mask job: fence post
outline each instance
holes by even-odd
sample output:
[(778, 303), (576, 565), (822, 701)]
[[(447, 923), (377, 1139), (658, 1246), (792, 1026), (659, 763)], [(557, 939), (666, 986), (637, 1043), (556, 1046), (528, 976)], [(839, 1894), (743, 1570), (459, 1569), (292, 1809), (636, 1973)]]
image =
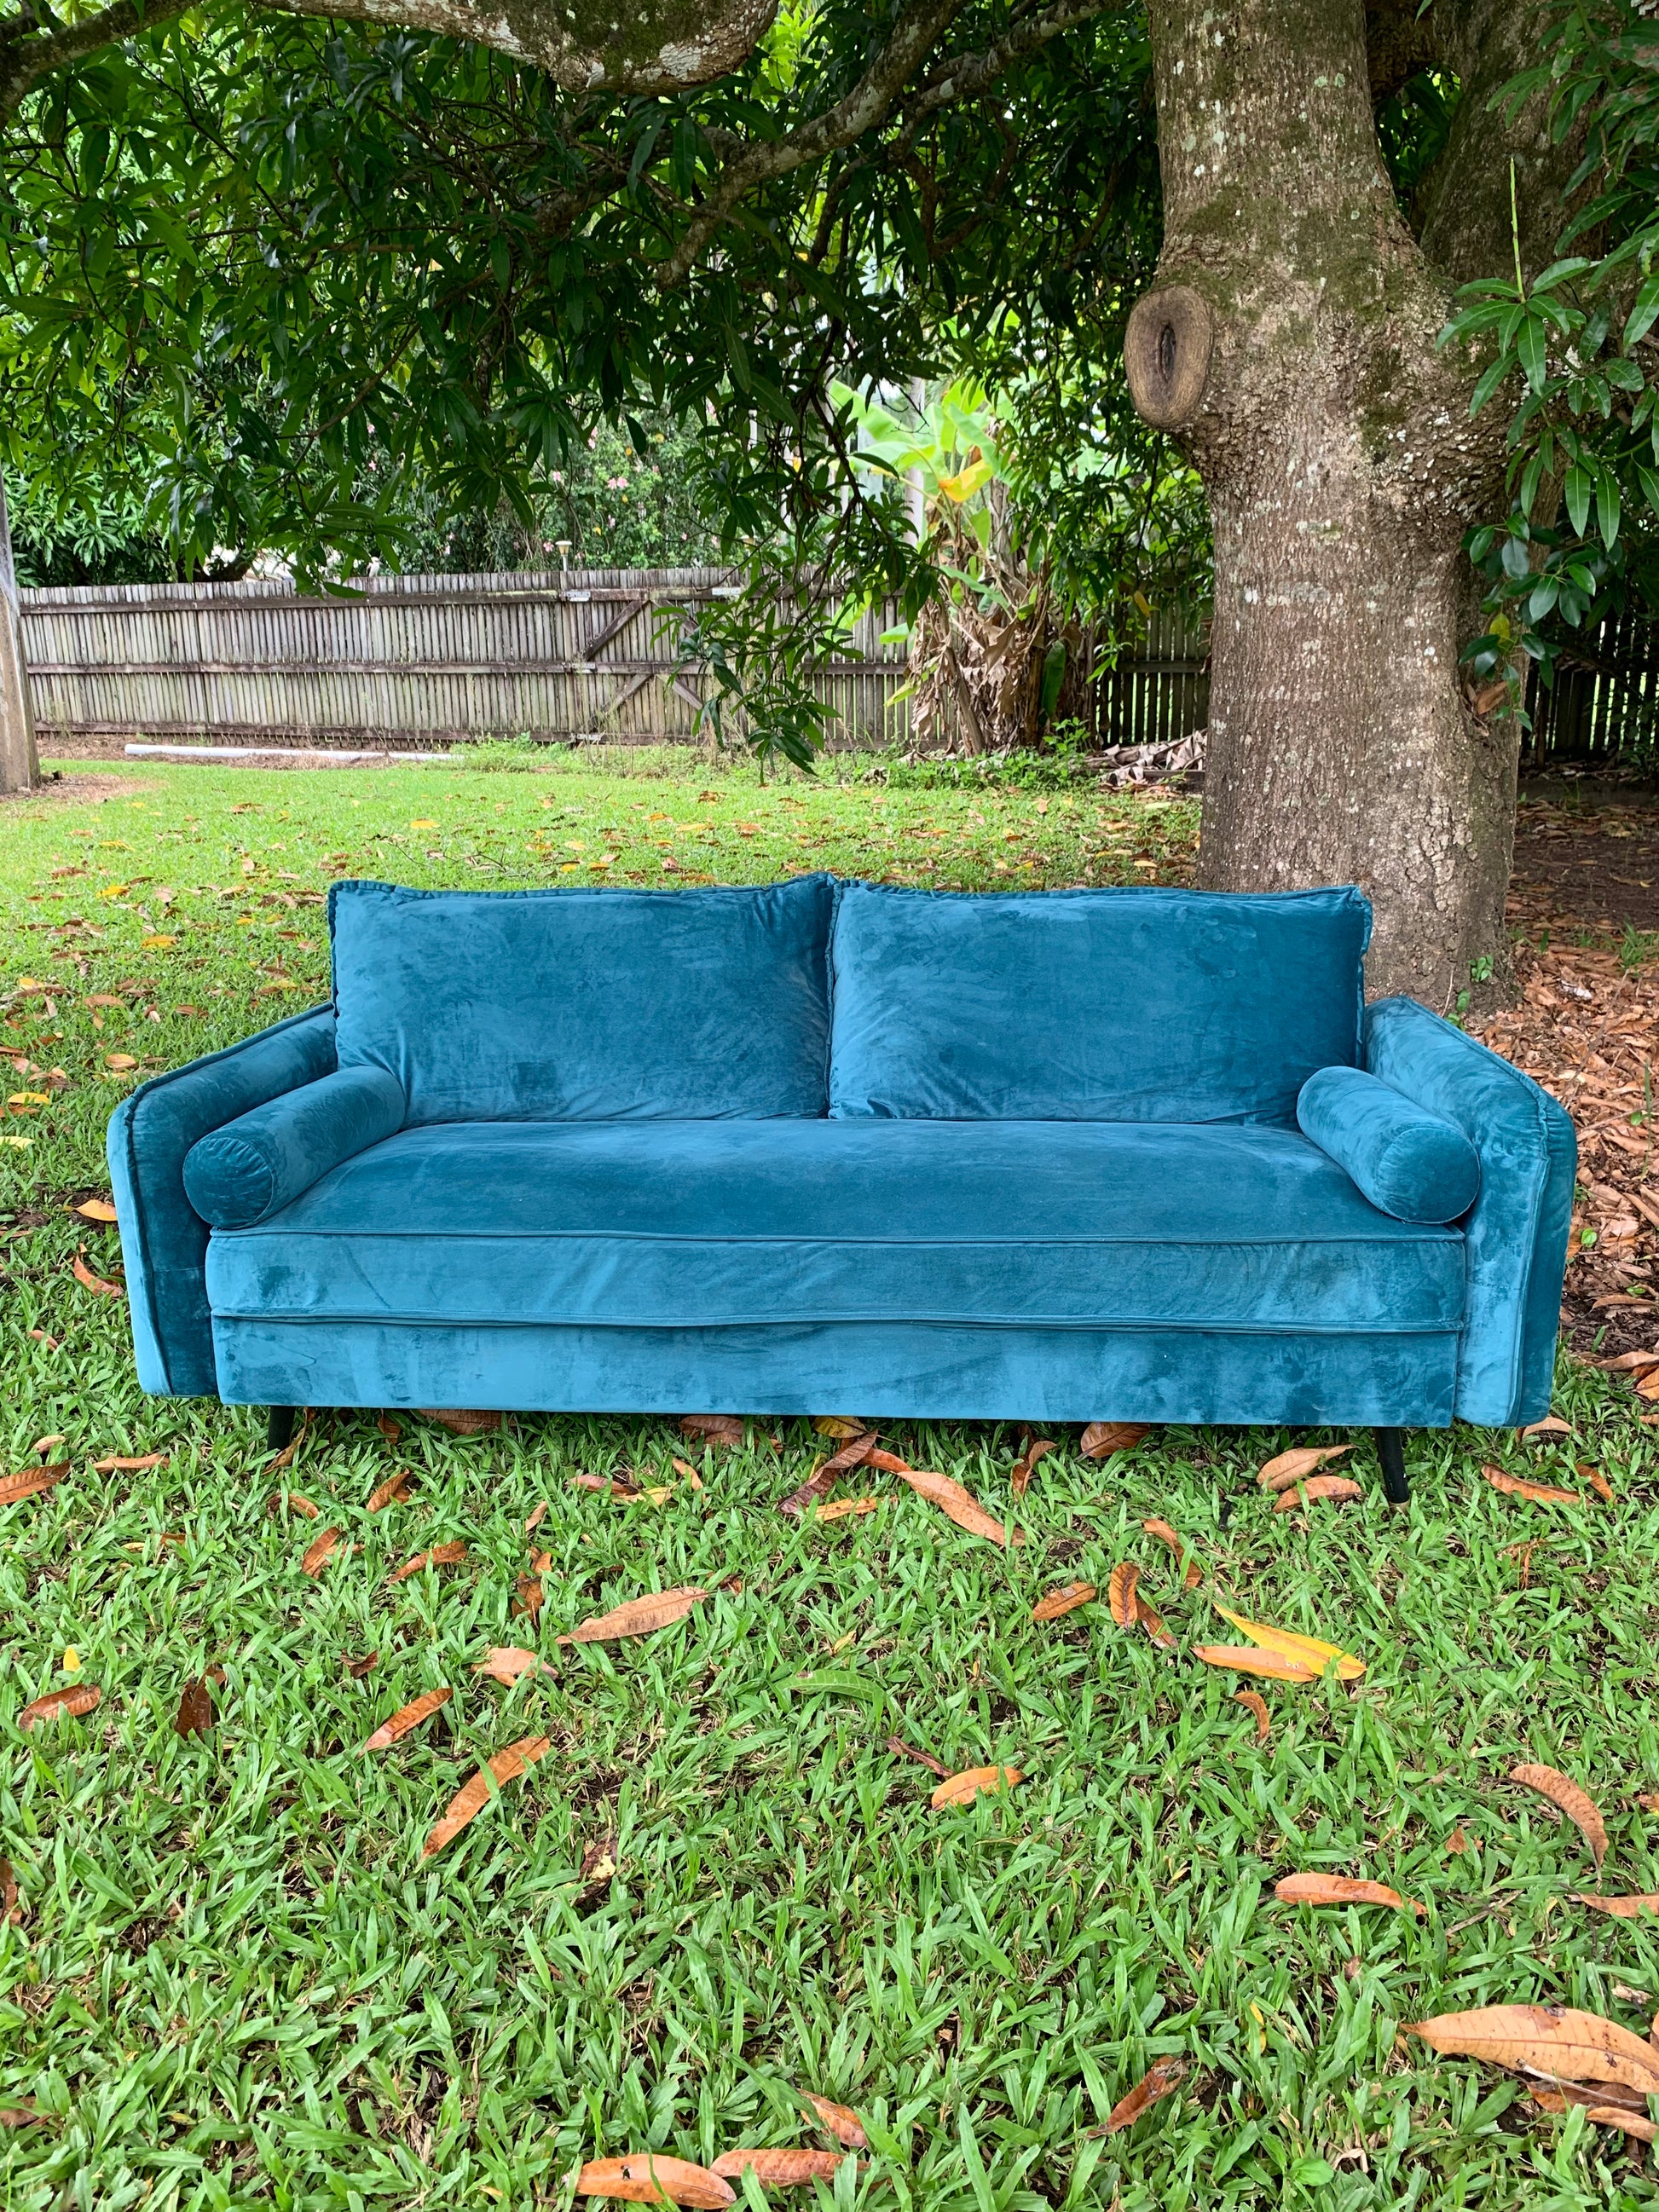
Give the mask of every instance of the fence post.
[(0, 792), (27, 792), (40, 782), (40, 771), (3, 475), (0, 475)]

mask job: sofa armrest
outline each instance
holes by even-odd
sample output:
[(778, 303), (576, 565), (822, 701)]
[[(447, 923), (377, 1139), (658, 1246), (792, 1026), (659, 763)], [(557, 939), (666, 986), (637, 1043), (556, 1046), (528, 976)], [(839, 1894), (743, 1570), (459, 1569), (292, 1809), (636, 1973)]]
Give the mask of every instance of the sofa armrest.
[(1461, 1126), (1480, 1157), (1480, 1194), (1465, 1220), (1466, 1300), (1455, 1406), (1458, 1419), (1488, 1425), (1523, 1424), (1542, 1418), (1550, 1406), (1567, 1238), (1576, 1179), (1577, 1150), (1573, 1125), (1562, 1106), (1519, 1069), (1413, 1000), (1399, 997), (1376, 1001), (1365, 1011), (1364, 1066), (1399, 1091)]
[(270, 1101), (202, 1138), (190, 1151), (184, 1165), (184, 1186), (193, 1209), (216, 1230), (251, 1227), (289, 1203), (334, 1167), (398, 1131), (405, 1115), (405, 1095), (396, 1076), (374, 1066), (341, 1068)]
[(147, 1082), (118, 1105), (108, 1127), (106, 1148), (125, 1265), (131, 1318), (140, 1386), (152, 1394), (183, 1396), (217, 1395), (217, 1382), (204, 1278), (208, 1225), (189, 1204), (183, 1177), (185, 1158), (200, 1138), (265, 1102), (332, 1072), (336, 1063), (334, 1015), (325, 1007), (300, 1014), (225, 1049)]

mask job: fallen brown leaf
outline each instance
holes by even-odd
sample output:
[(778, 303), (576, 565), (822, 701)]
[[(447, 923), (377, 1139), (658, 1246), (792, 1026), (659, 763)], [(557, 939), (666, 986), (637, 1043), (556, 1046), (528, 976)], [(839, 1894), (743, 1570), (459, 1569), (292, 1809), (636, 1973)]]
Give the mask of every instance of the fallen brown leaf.
[(544, 1601), (544, 1591), (541, 1581), (537, 1576), (522, 1574), (517, 1577), (511, 1608), (512, 1615), (526, 1617), (533, 1623), (542, 1608)]
[(1024, 1543), (1024, 1535), (1017, 1529), (1011, 1534), (1000, 1521), (986, 1511), (963, 1486), (946, 1475), (930, 1471), (903, 1468), (896, 1470), (911, 1488), (937, 1505), (953, 1522), (968, 1532), (1006, 1548), (1011, 1540), (1015, 1546)]
[(778, 1510), (792, 1517), (799, 1517), (806, 1507), (825, 1498), (841, 1474), (865, 1462), (876, 1447), (878, 1431), (870, 1431), (857, 1434), (842, 1449), (814, 1470), (798, 1488), (780, 1502)]
[(1284, 1877), (1275, 1886), (1275, 1893), (1281, 1901), (1322, 1905), (1372, 1905), (1397, 1909), (1409, 1909), (1422, 1917), (1427, 1908), (1414, 1900), (1408, 1901), (1389, 1886), (1371, 1881), (1337, 1876), (1317, 1872), (1304, 1872)]
[(614, 1833), (609, 1833), (592, 1841), (585, 1848), (580, 1864), (580, 1875), (584, 1883), (595, 1889), (606, 1884), (617, 1874), (619, 1837)]
[(1548, 1765), (1524, 1764), (1511, 1769), (1509, 1779), (1538, 1792), (1557, 1806), (1580, 1830), (1589, 1844), (1596, 1869), (1600, 1871), (1608, 1846), (1604, 1819), (1589, 1795), (1562, 1772)]
[(931, 1808), (940, 1809), (969, 1804), (981, 1792), (994, 1794), (1012, 1788), (1024, 1779), (1023, 1771), (1002, 1765), (987, 1765), (967, 1770), (947, 1777), (932, 1794), (930, 1800)]
[(0, 2106), (0, 2129), (14, 2129), (46, 2122), (49, 2116), (29, 2104), (28, 2105)]
[(9, 1857), (0, 1856), (0, 1919), (11, 1925), (20, 1924), (23, 1916), (19, 1902), (19, 1892), (14, 1868)]
[(1073, 1582), (1059, 1587), (1041, 1599), (1032, 1611), (1031, 1617), (1034, 1622), (1044, 1622), (1062, 1617), (1095, 1599), (1097, 1595), (1097, 1586), (1083, 1582)]
[(937, 1777), (947, 1779), (950, 1771), (945, 1765), (932, 1755), (910, 1745), (896, 1735), (888, 1739), (886, 1747), (892, 1754), (911, 1759), (922, 1765)]
[(68, 1462), (58, 1465), (28, 1469), (0, 1480), (0, 1507), (18, 1502), (24, 1498), (52, 1489), (62, 1481), (68, 1470)]
[(268, 1504), (267, 1512), (273, 1515), (284, 1505), (292, 1512), (311, 1521), (320, 1517), (319, 1506), (303, 1494), (290, 1492), (286, 1493), (280, 1492), (274, 1494)]
[(1530, 2069), (1556, 2080), (1615, 2083), (1645, 2096), (1659, 2093), (1659, 2051), (1614, 2021), (1566, 2008), (1506, 2004), (1443, 2014), (1405, 2026), (1405, 2033), (1416, 2035), (1442, 2053), (1467, 2056), (1514, 2069)]
[(674, 1471), (684, 1476), (695, 1489), (701, 1490), (702, 1486), (701, 1476), (696, 1468), (689, 1462), (677, 1455), (671, 1455), (671, 1465)]
[(1108, 1590), (1109, 1608), (1115, 1623), (1122, 1627), (1133, 1626), (1136, 1618), (1136, 1590), (1139, 1572), (1139, 1565), (1132, 1562), (1121, 1562), (1114, 1566), (1109, 1579)]
[(1613, 1896), (1569, 1892), (1575, 1901), (1616, 1917), (1633, 1919), (1650, 1913), (1659, 1913), (1659, 1893), (1625, 1894)]
[(390, 1442), (395, 1443), (400, 1439), (402, 1433), (401, 1426), (389, 1413), (382, 1413), (378, 1416), (376, 1425), (382, 1435)]
[(600, 1475), (586, 1472), (579, 1472), (571, 1477), (571, 1485), (586, 1492), (629, 1498), (637, 1498), (641, 1493), (640, 1486), (626, 1477)]
[(434, 1567), (461, 1564), (465, 1559), (467, 1547), (464, 1540), (453, 1540), (416, 1554), (386, 1578), (389, 1584), (398, 1583), (412, 1577), (429, 1565)]
[(1258, 1471), (1257, 1484), (1268, 1492), (1279, 1492), (1315, 1473), (1328, 1461), (1349, 1453), (1354, 1447), (1352, 1443), (1331, 1446), (1292, 1448), (1273, 1457)]
[(459, 1791), (427, 1838), (422, 1848), (422, 1858), (434, 1856), (477, 1815), (493, 1793), (492, 1783), (498, 1787), (518, 1777), (544, 1757), (551, 1747), (550, 1740), (544, 1735), (528, 1735), (498, 1753)]
[(295, 1461), (305, 1432), (302, 1426), (285, 1446), (265, 1462), (264, 1472), (267, 1474), (284, 1470)]
[(175, 1720), (175, 1731), (180, 1737), (205, 1736), (210, 1733), (214, 1724), (213, 1699), (205, 1677), (187, 1680), (181, 1695)]
[(556, 1671), (533, 1651), (519, 1647), (495, 1647), (489, 1651), (484, 1660), (474, 1664), (472, 1672), (488, 1675), (502, 1684), (512, 1685), (526, 1674), (538, 1672), (555, 1674)]
[(1598, 2124), (1613, 2126), (1644, 2142), (1651, 2143), (1659, 2138), (1659, 2126), (1644, 2113), (1638, 2113), (1623, 2106), (1589, 2105), (1587, 2111), (1587, 2119)]
[(136, 1456), (110, 1455), (92, 1463), (92, 1471), (102, 1474), (146, 1470), (164, 1464), (170, 1455), (164, 1451)]
[(851, 1439), (865, 1432), (865, 1424), (848, 1417), (820, 1416), (814, 1418), (812, 1425), (815, 1432), (830, 1439)]
[(305, 1551), (301, 1562), (301, 1572), (313, 1579), (319, 1575), (340, 1541), (340, 1532), (337, 1528), (330, 1527), (320, 1533)]
[(397, 1711), (369, 1736), (360, 1747), (360, 1754), (383, 1750), (398, 1741), (451, 1699), (453, 1689), (444, 1686), (422, 1694)]
[(1363, 1494), (1361, 1485), (1349, 1477), (1316, 1475), (1288, 1487), (1276, 1498), (1274, 1510), (1282, 1515), (1313, 1500), (1323, 1499), (1334, 1502), (1358, 1500)]
[(46, 1694), (26, 1705), (17, 1715), (18, 1725), (27, 1730), (43, 1722), (63, 1717), (80, 1718), (95, 1709), (101, 1701), (101, 1688), (96, 1685), (86, 1684)]
[(1577, 1462), (1577, 1470), (1606, 1502), (1613, 1502), (1614, 1494), (1611, 1483), (1601, 1470), (1591, 1463)]
[(525, 1533), (526, 1536), (532, 1534), (539, 1527), (549, 1509), (547, 1500), (544, 1499), (538, 1503), (525, 1522)]
[(118, 1218), (117, 1210), (112, 1203), (100, 1199), (91, 1199), (77, 1204), (72, 1210), (84, 1219), (106, 1224), (116, 1223)]
[(1177, 1640), (1167, 1628), (1160, 1616), (1137, 1591), (1135, 1597), (1135, 1619), (1154, 1644), (1163, 1650), (1172, 1651), (1179, 1649)]
[(93, 1273), (77, 1253), (73, 1261), (72, 1270), (75, 1279), (83, 1286), (99, 1294), (118, 1298), (125, 1297), (124, 1286)]
[(1023, 1497), (1025, 1493), (1034, 1470), (1040, 1460), (1056, 1447), (1051, 1439), (1033, 1439), (1028, 1443), (1025, 1451), (1015, 1465), (1011, 1478), (1012, 1492), (1017, 1497)]
[(355, 1680), (362, 1680), (378, 1666), (380, 1654), (376, 1651), (362, 1656), (343, 1655), (342, 1662), (349, 1676)]
[(1444, 1848), (1444, 1856), (1462, 1856), (1470, 1849), (1468, 1839), (1459, 1824), (1455, 1826)]
[(862, 2124), (855, 2112), (850, 2108), (811, 2093), (801, 2093), (805, 2101), (823, 2127), (846, 2148), (852, 2149), (868, 2149), (868, 2139)]
[(1482, 1473), (1490, 1484), (1501, 1492), (1520, 1496), (1536, 1502), (1583, 1504), (1581, 1493), (1563, 1488), (1537, 1484), (1515, 1476), (1492, 1465), (1482, 1466)]
[(1304, 1682), (1319, 1680), (1319, 1672), (1309, 1664), (1277, 1653), (1253, 1647), (1194, 1644), (1194, 1655), (1206, 1664), (1281, 1680)]
[(872, 1496), (836, 1500), (828, 1500), (815, 1508), (814, 1520), (820, 1522), (833, 1522), (845, 1517), (861, 1516), (876, 1510), (885, 1501), (880, 1497)]
[(647, 2203), (663, 2203), (703, 2208), (718, 2208), (733, 2204), (737, 2199), (728, 2183), (716, 2173), (688, 2161), (654, 2152), (588, 2161), (583, 2165), (576, 2179), (576, 2192), (592, 2197), (605, 2197)]
[(1571, 1435), (1572, 1431), (1570, 1424), (1562, 1418), (1552, 1415), (1518, 1430), (1517, 1433), (1522, 1438), (1547, 1435)]
[(1133, 2124), (1149, 2108), (1176, 2088), (1188, 2070), (1187, 2061), (1178, 2057), (1165, 2057), (1156, 2061), (1146, 2074), (1114, 2106), (1104, 2124), (1085, 2131), (1091, 2137), (1113, 2135)]
[(1188, 1589), (1198, 1589), (1202, 1580), (1201, 1571), (1191, 1555), (1191, 1548), (1168, 1522), (1158, 1517), (1142, 1521), (1143, 1529), (1165, 1543), (1180, 1560), (1184, 1559), (1183, 1585)]
[(1131, 1422), (1095, 1422), (1088, 1425), (1082, 1432), (1079, 1447), (1081, 1455), (1092, 1460), (1102, 1460), (1117, 1452), (1129, 1450), (1150, 1432), (1151, 1424)]
[(727, 2179), (736, 2179), (746, 2170), (752, 2170), (763, 2186), (795, 2186), (819, 2179), (832, 2184), (843, 2159), (853, 2154), (793, 2148), (741, 2148), (726, 2152), (715, 2160), (711, 2172)]
[(874, 1469), (901, 1474), (909, 1472), (908, 1463), (899, 1456), (878, 1447), (871, 1449), (865, 1456), (863, 1463)]
[(689, 1414), (680, 1417), (679, 1426), (682, 1433), (728, 1448), (739, 1446), (744, 1443), (744, 1425), (741, 1418), (730, 1415), (709, 1414)]
[(663, 1592), (649, 1594), (627, 1601), (602, 1615), (589, 1618), (558, 1642), (594, 1643), (648, 1633), (684, 1619), (708, 1594), (701, 1586), (684, 1586)]
[(409, 1485), (412, 1479), (412, 1470), (401, 1469), (391, 1475), (371, 1492), (365, 1509), (371, 1513), (379, 1512), (392, 1502), (407, 1502)]
[(453, 1433), (465, 1437), (499, 1432), (502, 1425), (501, 1413), (495, 1410), (416, 1408), (422, 1418), (434, 1421)]
[(1261, 1648), (1310, 1667), (1316, 1674), (1334, 1664), (1339, 1680), (1350, 1680), (1360, 1679), (1366, 1671), (1364, 1662), (1334, 1644), (1272, 1625), (1251, 1621), (1216, 1603), (1216, 1610)]
[(1249, 1688), (1233, 1692), (1233, 1700), (1247, 1707), (1255, 1715), (1258, 1741), (1265, 1742), (1270, 1738), (1271, 1724), (1269, 1711), (1265, 1700), (1260, 1692)]

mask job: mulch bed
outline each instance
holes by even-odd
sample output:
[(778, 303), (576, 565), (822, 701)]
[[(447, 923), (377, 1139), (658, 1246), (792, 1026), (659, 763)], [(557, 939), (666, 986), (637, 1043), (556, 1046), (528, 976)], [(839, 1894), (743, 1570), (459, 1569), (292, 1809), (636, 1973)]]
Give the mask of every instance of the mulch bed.
[(1514, 951), (1519, 1003), (1469, 1027), (1481, 1040), (1530, 1073), (1568, 1108), (1578, 1132), (1580, 1201), (1575, 1211), (1562, 1314), (1563, 1338), (1577, 1352), (1602, 1358), (1659, 1346), (1659, 1182), (1655, 1178), (1652, 1111), (1659, 1109), (1653, 1062), (1659, 1041), (1659, 948), (1631, 944), (1627, 932), (1659, 929), (1659, 809), (1649, 798), (1587, 791), (1565, 805), (1534, 796), (1522, 802), (1509, 920), (1525, 934)]

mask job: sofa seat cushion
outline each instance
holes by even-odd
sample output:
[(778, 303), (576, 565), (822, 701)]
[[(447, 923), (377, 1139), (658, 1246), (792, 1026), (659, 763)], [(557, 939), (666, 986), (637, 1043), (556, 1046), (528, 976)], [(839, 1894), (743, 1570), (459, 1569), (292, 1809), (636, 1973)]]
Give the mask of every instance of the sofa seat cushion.
[(1462, 1318), (1464, 1270), (1461, 1234), (1393, 1220), (1370, 1206), (1340, 1168), (1297, 1132), (1246, 1125), (788, 1121), (746, 1122), (470, 1123), (408, 1128), (343, 1163), (280, 1212), (247, 1230), (215, 1231), (208, 1254), (208, 1291), (216, 1316), (514, 1325), (556, 1322), (663, 1328), (849, 1320), (1344, 1332), (1455, 1330)]

